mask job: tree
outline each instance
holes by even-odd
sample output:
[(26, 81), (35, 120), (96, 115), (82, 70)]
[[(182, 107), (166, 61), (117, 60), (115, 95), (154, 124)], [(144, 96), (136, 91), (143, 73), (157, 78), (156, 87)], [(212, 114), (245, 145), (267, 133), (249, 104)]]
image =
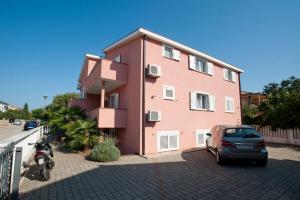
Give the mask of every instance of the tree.
[(72, 123), (79, 119), (85, 119), (86, 117), (84, 110), (83, 110), (79, 107), (64, 107), (59, 110), (59, 111), (50, 113), (50, 125), (57, 127), (61, 129), (66, 130), (68, 125), (71, 123)]
[(30, 115), (28, 103), (25, 103), (22, 110), (23, 116), (22, 118), (26, 120), (30, 119)]
[(51, 104), (47, 109), (51, 112), (56, 112), (60, 110), (61, 109), (70, 107), (69, 106), (69, 102), (70, 104), (71, 99), (80, 97), (77, 95), (79, 94), (73, 93), (65, 93), (67, 94), (63, 94), (55, 96)]
[(259, 109), (263, 112), (262, 119), (262, 125), (271, 125), (272, 129), (280, 128), (284, 129), (293, 128), (300, 128), (300, 79), (293, 76), (285, 80), (284, 80), (279, 84), (275, 83), (271, 83), (265, 86), (263, 91), (267, 96), (267, 100), (262, 103)]
[(71, 148), (79, 150), (80, 149), (85, 148), (89, 148), (87, 147), (93, 148), (94, 146), (98, 141), (98, 132), (95, 121), (87, 120), (83, 120), (79, 119), (74, 122), (75, 123), (70, 123), (67, 127), (67, 129), (66, 134), (69, 139), (68, 144)]
[(36, 108), (38, 109), (34, 109), (30, 112), (32, 113), (32, 117), (36, 119), (42, 119), (40, 120), (44, 119), (44, 108)]

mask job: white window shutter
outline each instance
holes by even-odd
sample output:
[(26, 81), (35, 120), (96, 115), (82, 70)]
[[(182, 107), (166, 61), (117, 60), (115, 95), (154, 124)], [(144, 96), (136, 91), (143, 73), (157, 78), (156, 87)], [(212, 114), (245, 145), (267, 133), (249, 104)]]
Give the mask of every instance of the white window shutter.
[(227, 80), (228, 80), (229, 76), (228, 78), (228, 69), (224, 68), (223, 67), (224, 79)]
[(173, 54), (173, 59), (178, 60), (179, 62), (180, 58), (180, 51), (175, 49), (174, 48), (172, 52)]
[(232, 81), (235, 82), (236, 82), (236, 74), (237, 76), (236, 72), (232, 71)]
[(195, 70), (196, 68), (195, 56), (191, 55), (189, 55), (189, 68)]
[(209, 95), (209, 110), (211, 111), (215, 111), (215, 97), (211, 95)]
[(196, 92), (190, 92), (190, 108), (193, 109), (197, 109), (196, 100), (197, 100), (197, 96)]
[(165, 56), (166, 56), (165, 53), (165, 46), (163, 44), (162, 49), (162, 55)]
[(161, 111), (158, 111), (158, 121), (161, 121)]
[(206, 63), (207, 66), (208, 74), (213, 75), (214, 74), (213, 63), (209, 62)]

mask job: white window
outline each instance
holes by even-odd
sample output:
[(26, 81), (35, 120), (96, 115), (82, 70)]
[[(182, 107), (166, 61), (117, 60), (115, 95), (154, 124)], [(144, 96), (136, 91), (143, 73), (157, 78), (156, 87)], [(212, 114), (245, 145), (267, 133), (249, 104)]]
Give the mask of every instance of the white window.
[(236, 82), (236, 72), (233, 71), (227, 68), (225, 68), (223, 69), (224, 75), (224, 79), (229, 81)]
[(210, 133), (210, 129), (199, 129), (195, 131), (196, 139), (196, 146), (199, 147), (205, 147), (206, 145), (206, 136), (207, 138), (206, 134), (209, 133)]
[(197, 71), (208, 74), (213, 75), (213, 63), (207, 61), (199, 57), (191, 55), (189, 55), (189, 68), (194, 70)]
[(119, 108), (119, 94), (118, 93), (114, 93), (110, 95), (109, 102), (109, 107), (112, 108)]
[(116, 62), (119, 62), (120, 64), (121, 60), (121, 55), (116, 56), (113, 60)]
[(172, 47), (165, 45), (163, 45), (163, 56), (171, 59), (178, 60), (179, 62), (180, 58), (180, 51), (175, 49)]
[(234, 98), (230, 97), (225, 97), (225, 112), (235, 113), (233, 112), (235, 112), (234, 109)]
[(195, 92), (190, 92), (190, 108), (194, 110), (200, 110), (215, 111), (215, 97), (204, 92), (194, 91)]
[(86, 99), (86, 96), (85, 89), (83, 86), (80, 90), (80, 99)]
[(179, 131), (158, 131), (157, 138), (157, 151), (159, 152), (166, 151), (175, 150), (179, 149)]
[(163, 85), (163, 99), (174, 100), (175, 100), (175, 87), (173, 86)]

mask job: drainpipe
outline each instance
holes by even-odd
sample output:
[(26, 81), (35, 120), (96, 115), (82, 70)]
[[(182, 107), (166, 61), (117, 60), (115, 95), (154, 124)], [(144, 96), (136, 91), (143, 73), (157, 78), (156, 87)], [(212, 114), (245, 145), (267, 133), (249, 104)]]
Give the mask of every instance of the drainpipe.
[(147, 37), (145, 34), (143, 37), (143, 43), (142, 58), (143, 62), (142, 71), (142, 155), (145, 155), (145, 77), (146, 59), (145, 57), (146, 53), (146, 43)]
[(242, 106), (241, 91), (241, 87), (240, 74), (242, 73), (238, 73), (239, 85), (239, 91), (240, 105), (240, 114), (241, 124), (243, 124), (242, 115)]

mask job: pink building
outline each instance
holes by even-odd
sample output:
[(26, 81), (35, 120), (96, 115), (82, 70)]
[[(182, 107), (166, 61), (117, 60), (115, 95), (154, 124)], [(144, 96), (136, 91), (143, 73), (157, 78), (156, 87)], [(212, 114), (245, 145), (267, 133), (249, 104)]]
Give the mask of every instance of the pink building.
[(205, 146), (206, 133), (216, 124), (241, 124), (240, 93), (240, 75), (243, 71), (241, 69), (179, 43), (144, 29), (140, 28), (114, 43), (104, 49), (105, 58), (86, 54), (80, 75), (78, 87), (81, 91), (82, 99), (73, 100), (72, 105), (78, 105), (83, 108), (91, 119), (96, 119), (99, 128), (108, 133), (113, 134), (118, 138), (122, 154), (136, 153), (141, 154), (149, 154), (174, 150), (182, 150)]

